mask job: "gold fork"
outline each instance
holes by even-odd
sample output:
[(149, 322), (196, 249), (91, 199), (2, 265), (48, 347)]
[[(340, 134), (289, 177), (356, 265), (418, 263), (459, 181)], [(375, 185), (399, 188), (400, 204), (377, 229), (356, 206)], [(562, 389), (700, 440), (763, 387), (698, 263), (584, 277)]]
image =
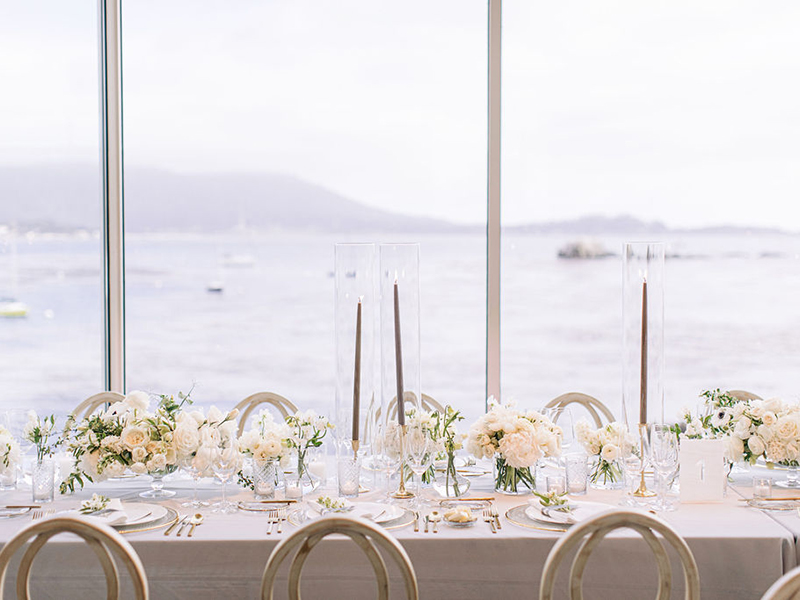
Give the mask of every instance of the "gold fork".
[(494, 516), (490, 513), (493, 512), (489, 509), (485, 509), (483, 512), (483, 520), (489, 524), (493, 534), (497, 533)]
[(267, 531), (267, 535), (271, 535), (273, 530), (273, 526), (276, 524), (277, 520), (278, 510), (269, 510), (268, 513), (268, 522), (269, 526)]
[(499, 514), (495, 506), (493, 505), (492, 504), (489, 508), (491, 512), (492, 517), (495, 519), (495, 523), (497, 530), (502, 529), (502, 526), (500, 521)]
[(282, 534), (282, 524), (286, 519), (286, 515), (287, 509), (283, 507), (282, 509), (278, 509), (277, 514), (278, 523), (277, 524), (277, 534)]
[(37, 520), (46, 517), (55, 513), (55, 509), (47, 509), (43, 510), (34, 510), (31, 514), (31, 520)]

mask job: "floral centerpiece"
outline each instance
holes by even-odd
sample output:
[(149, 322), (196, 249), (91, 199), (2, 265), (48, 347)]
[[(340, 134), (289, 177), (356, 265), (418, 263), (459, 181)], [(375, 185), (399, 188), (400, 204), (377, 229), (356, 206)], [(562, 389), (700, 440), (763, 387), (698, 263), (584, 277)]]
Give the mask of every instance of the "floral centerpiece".
[(576, 439), (582, 445), (589, 456), (593, 457), (593, 464), (589, 475), (590, 481), (594, 487), (609, 488), (622, 486), (624, 471), (619, 461), (630, 456), (633, 450), (635, 441), (629, 433), (626, 425), (618, 422), (611, 422), (597, 429), (592, 428), (591, 424), (585, 419), (581, 419), (574, 426)]
[(319, 415), (312, 410), (303, 412), (299, 411), (293, 415), (286, 416), (286, 423), (289, 428), (289, 435), (287, 439), (287, 445), (296, 455), (296, 469), (293, 475), (295, 486), (316, 488), (320, 481), (312, 476), (308, 469), (307, 452), (312, 448), (320, 448), (327, 433), (333, 426), (325, 416)]
[(531, 470), (540, 458), (560, 455), (561, 450), (562, 430), (549, 419), (537, 411), (522, 412), (511, 405), (501, 405), (492, 397), (489, 401), (490, 410), (471, 426), (467, 439), (467, 448), (477, 458), (494, 458), (496, 467), (495, 488), (499, 492), (512, 494), (527, 493), (535, 488), (535, 475)]
[(137, 474), (153, 473), (157, 478), (177, 468), (176, 441), (174, 437), (178, 418), (185, 404), (192, 403), (189, 395), (179, 394), (179, 400), (175, 400), (173, 396), (161, 395), (155, 412), (149, 413), (150, 396), (145, 392), (135, 391), (128, 394), (123, 400), (113, 404), (103, 413), (89, 416), (77, 423), (72, 415), (68, 420), (64, 433), (68, 451), (74, 459), (73, 470), (61, 485), (61, 493), (73, 492), (76, 484), (83, 487), (86, 481), (95, 482), (122, 475), (128, 469)]
[(255, 416), (251, 429), (244, 432), (239, 438), (239, 447), (242, 454), (253, 459), (253, 470), (251, 479), (242, 469), (238, 473), (240, 485), (252, 489), (259, 499), (268, 499), (273, 496), (277, 485), (280, 472), (278, 467), (284, 467), (288, 466), (290, 455), (289, 438), (292, 432), (285, 422), (276, 422), (271, 412), (265, 409)]
[(21, 456), (19, 443), (14, 438), (9, 430), (0, 424), (0, 489), (10, 489), (14, 487), (16, 483), (16, 471), (19, 464)]
[(735, 408), (738, 404), (747, 403), (719, 389), (703, 391), (699, 396), (704, 399), (696, 413), (686, 406), (681, 412), (682, 421), (673, 427), (676, 434), (682, 434), (690, 439), (719, 439), (727, 436), (732, 432), (734, 424), (732, 418), (734, 414), (740, 410)]

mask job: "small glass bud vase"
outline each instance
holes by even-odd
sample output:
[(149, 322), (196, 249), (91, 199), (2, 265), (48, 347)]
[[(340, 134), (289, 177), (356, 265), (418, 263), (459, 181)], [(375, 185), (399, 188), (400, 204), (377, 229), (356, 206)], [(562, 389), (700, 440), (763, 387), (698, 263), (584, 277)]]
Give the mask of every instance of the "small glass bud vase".
[(55, 462), (49, 458), (42, 458), (33, 463), (32, 468), (32, 500), (37, 503), (53, 501), (54, 497), (55, 483)]
[(15, 464), (11, 464), (0, 477), (0, 490), (5, 491), (12, 490), (16, 488), (17, 480), (17, 467)]
[(281, 470), (277, 461), (273, 459), (262, 462), (256, 461), (253, 462), (253, 476), (254, 494), (256, 500), (269, 500), (274, 498), (280, 475), (281, 475)]
[(357, 497), (359, 492), (361, 464), (360, 459), (352, 456), (343, 456), (338, 461), (338, 479), (339, 495), (343, 497)]
[(464, 496), (470, 488), (471, 482), (465, 477), (458, 473), (455, 463), (455, 454), (452, 452), (448, 452), (444, 470), (436, 472), (433, 487), (440, 496), (448, 498), (456, 498)]
[(604, 460), (601, 456), (596, 456), (591, 459), (589, 478), (591, 487), (595, 489), (603, 489), (612, 490), (624, 488), (624, 465), (621, 459), (610, 461)]

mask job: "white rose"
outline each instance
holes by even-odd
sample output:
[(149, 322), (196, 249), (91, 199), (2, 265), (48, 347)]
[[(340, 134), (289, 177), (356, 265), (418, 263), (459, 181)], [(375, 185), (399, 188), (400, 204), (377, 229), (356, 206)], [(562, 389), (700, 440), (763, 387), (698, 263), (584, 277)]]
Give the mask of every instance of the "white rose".
[(750, 435), (750, 428), (752, 423), (750, 419), (746, 417), (742, 417), (742, 419), (736, 423), (734, 430), (734, 435), (743, 439), (747, 439)]
[(135, 462), (144, 462), (148, 454), (146, 449), (140, 446), (134, 448), (131, 452), (132, 458)]
[(783, 408), (783, 402), (778, 398), (772, 398), (765, 401), (762, 406), (765, 411), (769, 411), (775, 413), (781, 412)]
[(142, 412), (146, 412), (149, 408), (150, 400), (149, 394), (142, 391), (132, 391), (124, 398), (124, 404), (135, 410)]
[(731, 462), (738, 462), (742, 457), (744, 450), (744, 443), (742, 439), (734, 436), (729, 436), (724, 440), (726, 441), (724, 455)]
[(120, 437), (122, 443), (127, 449), (131, 450), (136, 447), (145, 447), (150, 440), (149, 433), (144, 427), (136, 425), (125, 427), (122, 432)]
[(166, 468), (167, 464), (167, 455), (158, 453), (154, 455), (151, 460), (155, 469), (158, 470), (162, 470)]
[(145, 464), (141, 462), (136, 462), (131, 465), (131, 469), (135, 474), (139, 475), (147, 473), (147, 468)]
[(173, 442), (177, 456), (185, 457), (190, 455), (196, 451), (200, 442), (200, 437), (197, 428), (192, 424), (186, 424), (184, 425), (178, 425), (174, 431), (173, 436)]
[(787, 441), (795, 439), (798, 437), (799, 430), (797, 421), (791, 417), (780, 417), (777, 422), (775, 432), (778, 437), (782, 440)]
[(104, 475), (110, 478), (120, 477), (125, 472), (125, 466), (121, 463), (116, 460), (110, 460), (104, 467)]
[(744, 413), (746, 406), (745, 402), (738, 402), (733, 406), (732, 410), (733, 418), (736, 419), (740, 418)]
[(757, 457), (763, 454), (766, 450), (766, 445), (763, 440), (759, 437), (754, 435), (747, 440), (747, 444), (748, 448), (753, 455)]
[(777, 420), (776, 414), (770, 411), (765, 411), (761, 417), (763, 425), (770, 427), (776, 424)]

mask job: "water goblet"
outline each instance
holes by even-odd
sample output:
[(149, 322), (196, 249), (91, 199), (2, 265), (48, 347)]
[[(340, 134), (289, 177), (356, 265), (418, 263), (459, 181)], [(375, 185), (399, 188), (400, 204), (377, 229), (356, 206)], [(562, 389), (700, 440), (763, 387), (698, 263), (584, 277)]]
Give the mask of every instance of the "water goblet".
[(416, 497), (414, 501), (414, 507), (421, 508), (425, 503), (422, 497), (422, 478), (424, 474), (433, 464), (434, 444), (427, 432), (421, 427), (412, 427), (407, 430), (406, 439), (406, 463), (416, 477)]
[(198, 488), (199, 480), (206, 469), (199, 469), (195, 460), (196, 456), (191, 455), (181, 460), (181, 467), (193, 478), (193, 492), (192, 499), (186, 501), (181, 504), (182, 507), (197, 508), (205, 507), (209, 505), (209, 503), (198, 499)]
[(227, 484), (233, 475), (238, 464), (238, 448), (235, 439), (230, 439), (224, 441), (219, 445), (214, 448), (212, 463), (212, 469), (217, 478), (222, 482), (222, 497), (221, 501), (215, 504), (212, 512), (227, 514), (236, 513), (238, 509), (235, 504), (227, 500)]
[(653, 506), (658, 511), (670, 511), (675, 509), (674, 505), (667, 500), (668, 483), (677, 469), (679, 452), (677, 436), (667, 425), (656, 424), (652, 426), (649, 438), (649, 456), (656, 475), (658, 492), (657, 500)]

